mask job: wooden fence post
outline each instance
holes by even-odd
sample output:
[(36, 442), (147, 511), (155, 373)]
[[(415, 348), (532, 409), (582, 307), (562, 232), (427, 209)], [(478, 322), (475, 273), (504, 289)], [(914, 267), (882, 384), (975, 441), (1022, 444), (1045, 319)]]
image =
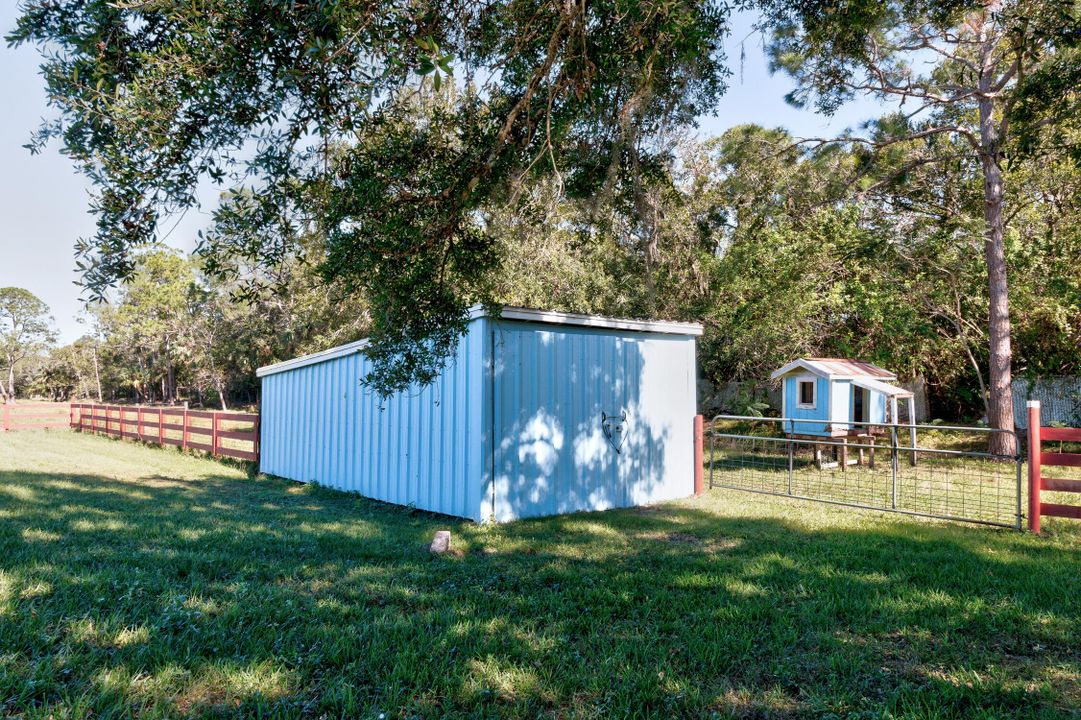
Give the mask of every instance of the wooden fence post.
[(189, 418), (187, 401), (184, 405), (182, 428), (183, 426), (182, 435), (182, 448), (186, 451), (188, 447), (188, 432)]
[(211, 453), (212, 457), (216, 457), (218, 454), (219, 417), (217, 413), (212, 412)]
[(139, 439), (142, 443), (143, 440), (143, 435), (144, 415), (143, 408), (140, 404), (137, 409), (137, 431)]
[(1041, 434), (1040, 405), (1039, 401), (1027, 401), (1028, 417), (1028, 467), (1029, 489), (1029, 530), (1039, 535), (1040, 531), (1041, 502), (1040, 498), (1041, 482)]
[(694, 494), (696, 497), (702, 495), (704, 491), (704, 417), (700, 414), (695, 416), (693, 429), (694, 445)]
[(163, 418), (164, 414), (163, 408), (159, 407), (157, 410), (158, 416), (158, 438), (160, 447), (164, 447), (164, 422)]
[(261, 442), (261, 413), (256, 413), (253, 425), (253, 449), (255, 457), (255, 461), (257, 465), (257, 469), (260, 462)]

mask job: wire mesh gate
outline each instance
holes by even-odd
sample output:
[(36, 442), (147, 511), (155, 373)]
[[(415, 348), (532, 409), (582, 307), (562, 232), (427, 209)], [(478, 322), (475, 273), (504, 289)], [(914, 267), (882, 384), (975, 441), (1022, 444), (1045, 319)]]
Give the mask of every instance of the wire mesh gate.
[(802, 423), (812, 423), (821, 429), (823, 421), (719, 415), (714, 418), (709, 429), (708, 459), (710, 487), (725, 487), (857, 507), (1015, 528), (1022, 528), (1022, 455), (1005, 455), (988, 452), (989, 436), (1000, 430), (949, 426), (846, 423), (844, 435), (814, 437)]

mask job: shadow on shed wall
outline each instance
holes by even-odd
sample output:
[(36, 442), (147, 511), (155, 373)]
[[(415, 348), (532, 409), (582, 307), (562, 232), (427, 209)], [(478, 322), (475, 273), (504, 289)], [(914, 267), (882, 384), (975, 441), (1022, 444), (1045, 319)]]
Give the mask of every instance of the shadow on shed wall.
[(689, 337), (570, 328), (539, 329), (519, 323), (502, 322), (493, 326), (494, 361), (493, 400), (495, 443), (492, 449), (495, 481), (491, 514), (499, 520), (637, 505), (688, 496), (693, 492), (694, 340)]

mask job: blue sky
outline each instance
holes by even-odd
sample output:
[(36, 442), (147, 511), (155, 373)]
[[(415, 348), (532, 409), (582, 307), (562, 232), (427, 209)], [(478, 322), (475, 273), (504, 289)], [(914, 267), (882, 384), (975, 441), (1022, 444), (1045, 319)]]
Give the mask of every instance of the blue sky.
[[(23, 147), (43, 116), (48, 115), (38, 68), (39, 59), (35, 48), (12, 49), (5, 46), (0, 51), (0, 97), (7, 98), (5, 110), (0, 115), (0, 233), (0, 287), (13, 285), (27, 288), (51, 307), (62, 342), (71, 342), (84, 332), (76, 317), (82, 307), (73, 258), (74, 240), (94, 232), (94, 219), (87, 212), (87, 183), (73, 171), (71, 164), (52, 146), (41, 155), (33, 156)], [(787, 106), (782, 97), (793, 87), (790, 78), (769, 74), (759, 35), (751, 33), (753, 16), (746, 14), (736, 16), (732, 33), (725, 43), (733, 73), (729, 89), (712, 117), (701, 118), (700, 135), (715, 135), (734, 125), (746, 123), (786, 127), (798, 136), (832, 135), (882, 113), (882, 107), (870, 101), (852, 102), (831, 119)], [(204, 206), (165, 226), (170, 229), (167, 243), (185, 250), (193, 248), (197, 231), (207, 224), (215, 195), (211, 190), (203, 193)], [(0, 11), (0, 27), (6, 32), (15, 25), (16, 4), (8, 1)], [(741, 43), (746, 56), (740, 64)]]

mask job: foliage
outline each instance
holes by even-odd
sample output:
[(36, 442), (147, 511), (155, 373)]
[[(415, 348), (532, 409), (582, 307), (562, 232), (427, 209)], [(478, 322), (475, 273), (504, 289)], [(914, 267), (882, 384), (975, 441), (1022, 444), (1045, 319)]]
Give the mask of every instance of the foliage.
[[(67, 0), (25, 4), (9, 43), (41, 46), (49, 101), (58, 114), (42, 126), (33, 148), (54, 137), (93, 184), (98, 233), (76, 248), (86, 285), (94, 295), (136, 272), (136, 251), (157, 239), (165, 216), (193, 205), (199, 179), (252, 188), (253, 213), (219, 215), (233, 238), (237, 222), (280, 230), (272, 236), (248, 228), (245, 261), (273, 268), (293, 257), (295, 239), (313, 231), (326, 244), (321, 273), (363, 290), (371, 309), (375, 386), (385, 391), (430, 378), (461, 331), (469, 304), (492, 299), (487, 285), (500, 266), (494, 240), (477, 218), (482, 205), (500, 199), (518, 179), (559, 172), (576, 196), (587, 196), (604, 186), (633, 185), (640, 169), (656, 162), (652, 142), (660, 132), (688, 124), (711, 108), (723, 87), (724, 70), (718, 42), (726, 27), (727, 5), (713, 0), (667, 0), (663, 2), (530, 0), (404, 4), (210, 0), (194, 4)], [(231, 276), (238, 248), (211, 232), (202, 248), (208, 273)], [(435, 104), (418, 123), (416, 99), (454, 90), (456, 102)]]
[[(992, 427), (1014, 430), (1011, 378), (1012, 352), (1004, 214), (1005, 191), (1003, 168), (1006, 149), (1021, 145), (1031, 153), (1046, 134), (1036, 130), (1044, 120), (1062, 119), (1061, 106), (1033, 101), (1034, 88), (1049, 89), (1049, 84), (1025, 85), (1020, 80), (1045, 71), (1059, 61), (1075, 62), (1076, 31), (1081, 30), (1081, 7), (1077, 3), (1040, 0), (1014, 0), (992, 3), (956, 2), (928, 3), (905, 0), (884, 3), (863, 1), (838, 3), (833, 0), (797, 4), (765, 1), (766, 24), (772, 31), (770, 50), (774, 68), (785, 70), (797, 80), (798, 87), (787, 99), (801, 106), (813, 101), (819, 110), (831, 115), (842, 103), (860, 94), (899, 103), (898, 111), (870, 123), (871, 137), (848, 139), (869, 149), (871, 161), (890, 154), (899, 145), (922, 140), (926, 150), (902, 170), (925, 164), (953, 163), (958, 157), (977, 166), (983, 181), (984, 249), (988, 286), (986, 411)], [(1003, 432), (992, 437), (995, 451), (1013, 453), (1011, 435)], [(1029, 111), (1017, 112), (1018, 105), (1028, 105)], [(1026, 120), (1019, 129), (1011, 121)]]
[(201, 273), (199, 262), (172, 251), (149, 251), (137, 257), (135, 275), (109, 304), (92, 305), (89, 315), (94, 331), (70, 345), (55, 349), (32, 373), (28, 389), (38, 394), (58, 399), (97, 397), (111, 401), (216, 403), (225, 409), (230, 402), (257, 403), (259, 391), (255, 370), (260, 366), (357, 339), (368, 325), (365, 303), (323, 283), (311, 268), (295, 262), (280, 268), (275, 280), (280, 286), (275, 293), (266, 288), (240, 304), (232, 299), (237, 284), (217, 280)]
[(0, 353), (1, 369), (6, 370), (6, 379), (0, 376), (0, 401), (14, 401), (16, 397), (16, 368), (18, 364), (48, 347), (55, 338), (48, 306), (26, 289), (15, 287), (0, 288)]
[[(982, 390), (988, 352), (986, 271), (983, 262), (982, 191), (978, 168), (962, 160), (932, 164), (912, 162), (927, 150), (922, 140), (898, 144), (871, 169), (862, 165), (862, 150), (829, 145), (808, 149), (784, 132), (746, 126), (701, 143), (699, 193), (712, 198), (715, 212), (726, 220), (717, 237), (721, 252), (711, 289), (712, 308), (701, 316), (707, 327), (701, 343), (701, 366), (712, 381), (763, 380), (771, 370), (800, 355), (863, 357), (896, 371), (903, 379), (926, 378), (936, 411), (950, 417), (979, 417), (986, 412)], [(1071, 375), (1081, 371), (1076, 350), (1081, 317), (1080, 270), (1066, 259), (1077, 253), (1078, 169), (1071, 162), (1019, 162), (1007, 168), (1007, 251), (1013, 279), (1016, 372)]]

